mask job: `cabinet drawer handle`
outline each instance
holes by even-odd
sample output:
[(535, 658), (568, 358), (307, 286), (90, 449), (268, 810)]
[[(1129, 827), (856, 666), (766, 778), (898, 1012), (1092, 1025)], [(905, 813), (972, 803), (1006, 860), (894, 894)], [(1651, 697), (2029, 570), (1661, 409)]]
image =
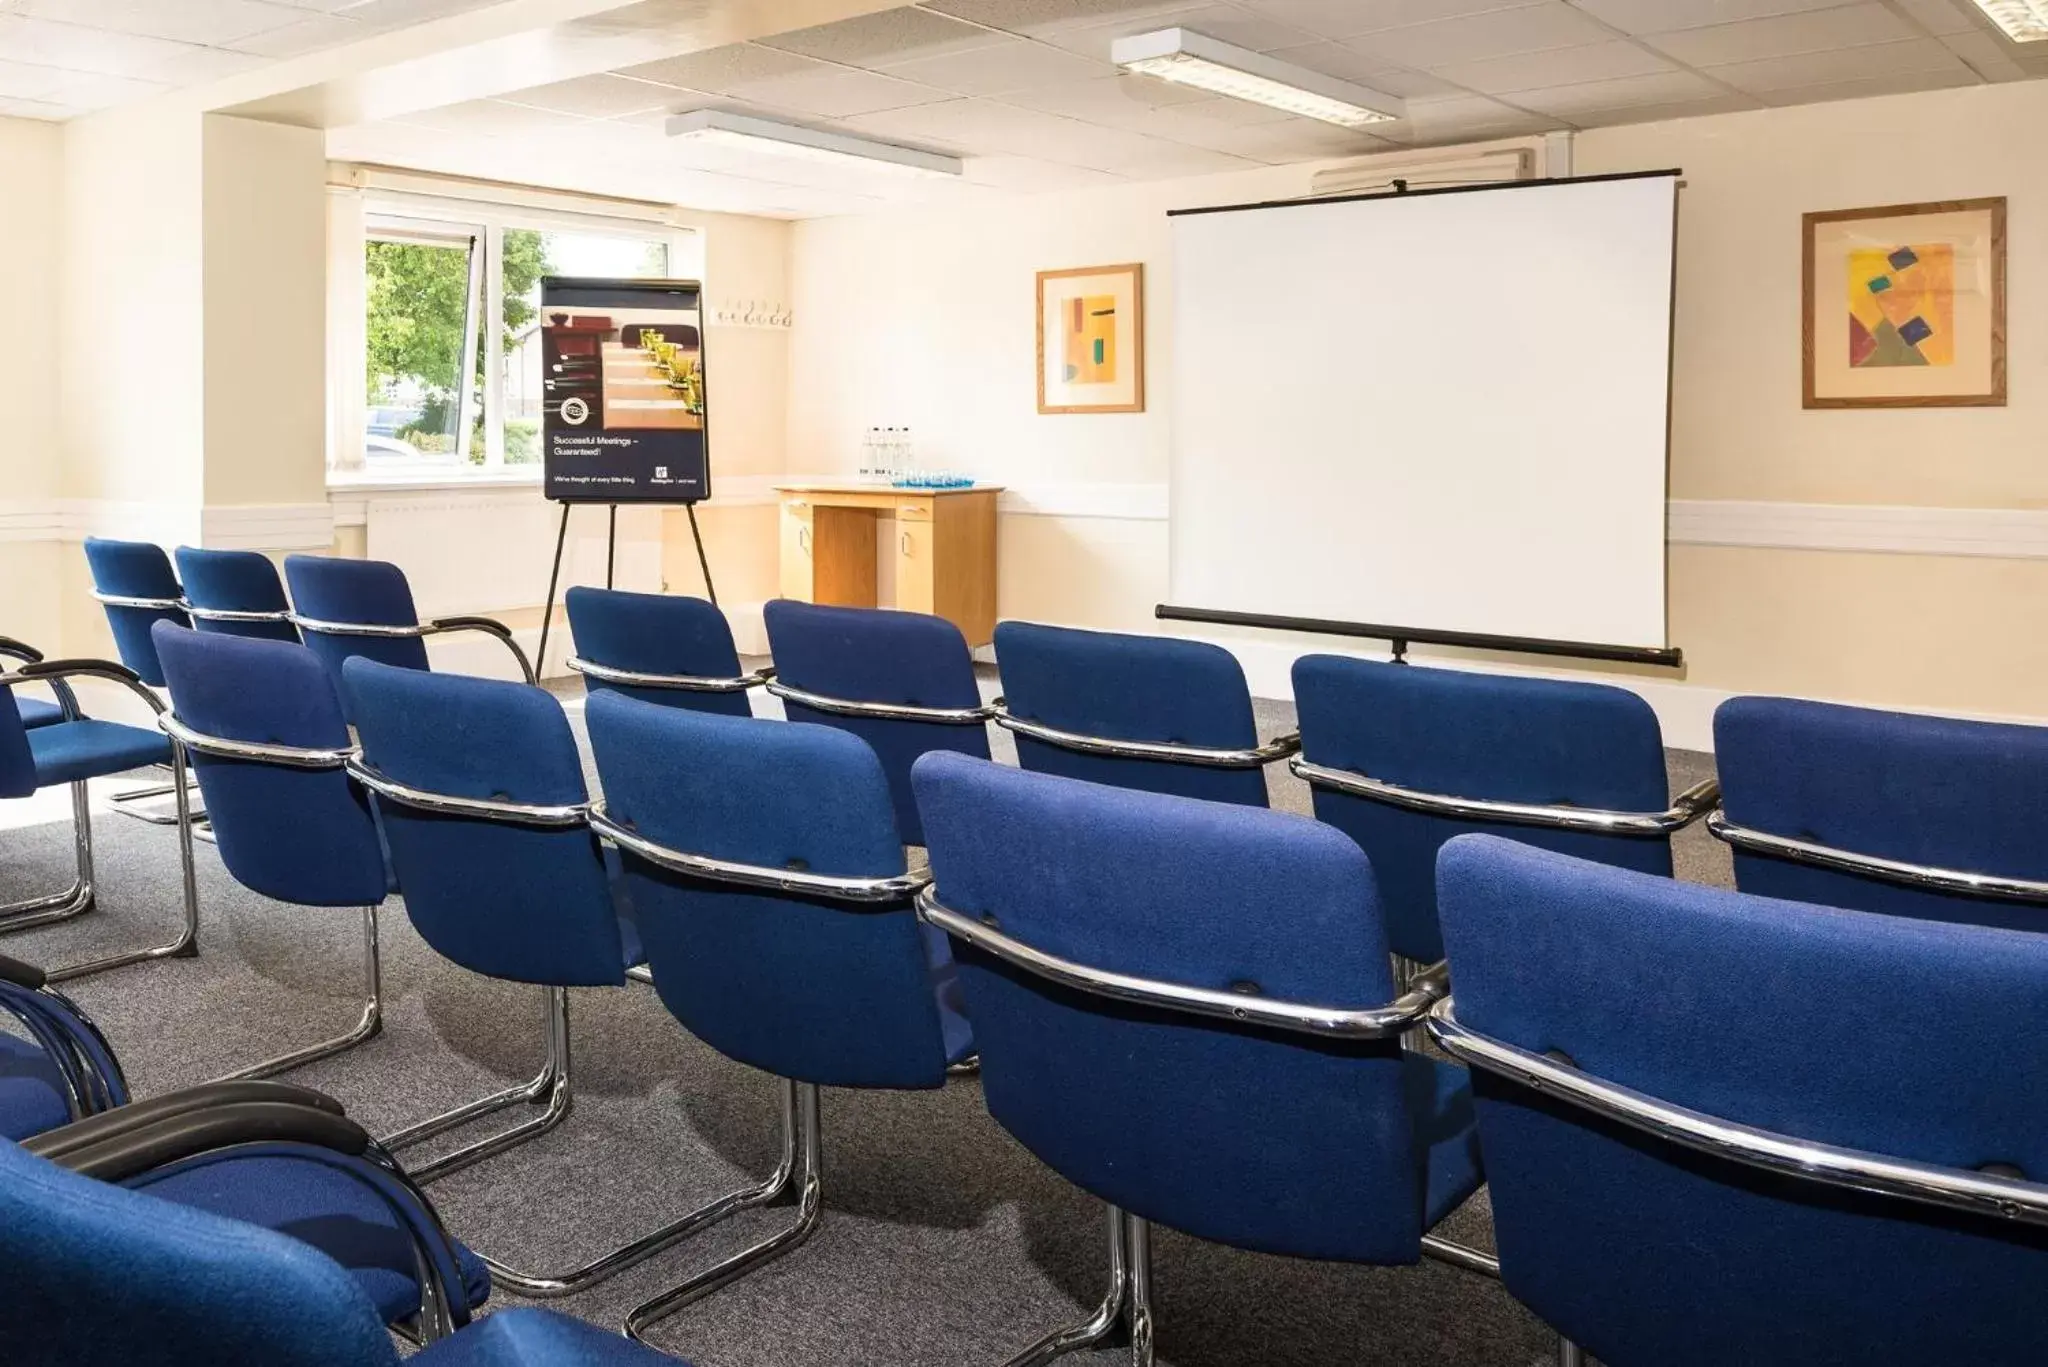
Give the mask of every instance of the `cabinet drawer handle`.
[(905, 532), (901, 534), (901, 547), (902, 553), (906, 558), (912, 556), (912, 537), (910, 533)]
[(921, 515), (926, 512), (926, 508), (922, 505), (903, 505), (899, 507), (899, 513), (914, 515)]

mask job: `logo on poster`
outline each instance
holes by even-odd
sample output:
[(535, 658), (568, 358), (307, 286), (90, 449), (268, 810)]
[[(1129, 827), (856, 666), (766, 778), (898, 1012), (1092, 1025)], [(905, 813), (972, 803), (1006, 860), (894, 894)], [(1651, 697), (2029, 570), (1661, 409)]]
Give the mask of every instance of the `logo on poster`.
[(564, 422), (571, 425), (582, 425), (590, 415), (590, 407), (587, 401), (580, 397), (570, 397), (562, 403), (560, 411), (561, 417)]

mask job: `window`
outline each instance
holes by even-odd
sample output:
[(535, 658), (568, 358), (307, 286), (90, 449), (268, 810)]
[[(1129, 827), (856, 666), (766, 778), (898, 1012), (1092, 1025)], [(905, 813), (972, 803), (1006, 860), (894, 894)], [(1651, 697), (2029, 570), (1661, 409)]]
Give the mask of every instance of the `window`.
[(541, 277), (548, 275), (636, 278), (696, 277), (696, 236), (649, 225), (592, 226), (551, 222), (552, 215), (482, 206), (459, 206), (447, 217), (397, 202), (372, 208), (364, 217), (364, 466), (367, 471), (400, 474), (538, 464), (542, 406), (548, 389), (539, 337)]

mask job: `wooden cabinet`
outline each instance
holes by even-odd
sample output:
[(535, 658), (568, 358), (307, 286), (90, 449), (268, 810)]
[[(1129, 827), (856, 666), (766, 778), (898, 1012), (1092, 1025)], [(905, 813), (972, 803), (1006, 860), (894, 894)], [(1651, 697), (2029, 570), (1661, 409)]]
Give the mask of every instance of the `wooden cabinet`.
[[(983, 487), (961, 490), (899, 490), (856, 484), (782, 485), (780, 588), (783, 597), (848, 606), (878, 605), (878, 551), (891, 556), (895, 590), (891, 607), (939, 615), (959, 627), (971, 647), (990, 642), (996, 618), (996, 541), (998, 488)], [(884, 524), (892, 542), (877, 543)]]

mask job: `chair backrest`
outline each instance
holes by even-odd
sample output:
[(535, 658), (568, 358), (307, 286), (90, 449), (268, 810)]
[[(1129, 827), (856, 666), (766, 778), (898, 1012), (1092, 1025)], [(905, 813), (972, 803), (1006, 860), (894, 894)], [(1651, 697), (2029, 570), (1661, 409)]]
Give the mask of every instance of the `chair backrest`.
[[(1083, 630), (1007, 620), (997, 625), (993, 638), (1006, 706), (1013, 716), (1063, 731), (1105, 740), (1166, 743), (1222, 750), (1249, 750), (1258, 744), (1251, 696), (1240, 664), (1227, 650), (1208, 642)], [(1263, 767), (1231, 768), (1087, 753), (1021, 734), (1015, 736), (1019, 764), (1026, 769), (1116, 786), (1256, 806), (1269, 803)]]
[(134, 600), (128, 603), (102, 601), (121, 661), (151, 686), (162, 687), (166, 680), (152, 644), (151, 629), (158, 620), (189, 625), (189, 618), (179, 603), (183, 592), (166, 552), (153, 543), (89, 537), (82, 543), (96, 594), (102, 598)]
[(361, 656), (404, 668), (429, 669), (428, 656), (424, 641), (418, 637), (348, 634), (322, 631), (310, 623), (404, 626), (417, 626), (420, 620), (404, 572), (393, 563), (331, 556), (291, 555), (285, 559), (285, 574), (304, 641), (329, 669), (339, 687), (340, 670), (346, 659)]
[[(1658, 719), (1641, 697), (1618, 687), (1361, 660), (1312, 654), (1294, 662), (1293, 683), (1302, 737), (1302, 761), (1329, 769), (1346, 771), (1427, 795), (1546, 806), (1647, 813), (1664, 811), (1669, 801), (1667, 773)], [(1318, 786), (1312, 791), (1316, 816), (1353, 837), (1373, 861), (1396, 953), (1430, 962), (1443, 955), (1435, 907), (1435, 863), (1440, 845), (1460, 833), (1488, 831), (1535, 845), (1665, 876), (1673, 870), (1666, 836), (1623, 836), (1445, 816)]]
[[(1618, 870), (1486, 836), (1456, 839), (1442, 851), (1439, 891), (1460, 1027), (1578, 1073), (1705, 1115), (1805, 1141), (1956, 1169), (2048, 1177), (2048, 1045), (2016, 1024), (2048, 1017), (2048, 939), (2006, 930), (1934, 923), (1776, 901)], [(1700, 1153), (1477, 1067), (1472, 1074), (1503, 1274), (1509, 1291), (1603, 1363), (1693, 1367), (1725, 1363), (1889, 1367), (1930, 1362), (2029, 1364), (2042, 1356), (2038, 1292), (2048, 1268), (2048, 1230), (1850, 1191)]]
[[(578, 586), (567, 590), (565, 604), (578, 657), (591, 663), (638, 673), (706, 679), (738, 679), (742, 670), (730, 627), (719, 607), (705, 600), (687, 596), (630, 592)], [(668, 687), (642, 687), (610, 682), (586, 672), (584, 679), (587, 690), (613, 689), (645, 701), (726, 715), (751, 716), (748, 694), (743, 688), (721, 691)]]
[[(839, 700), (939, 709), (976, 709), (982, 705), (969, 648), (959, 629), (941, 617), (889, 610), (824, 606), (779, 599), (765, 604), (764, 616), (779, 686)], [(987, 759), (989, 752), (986, 725), (834, 714), (784, 698), (788, 719), (837, 727), (864, 739), (879, 756), (895, 807), (896, 822), (906, 844), (924, 844), (917, 807), (910, 790), (910, 768), (918, 757), (932, 751), (951, 751)]]
[(17, 1367), (165, 1367), (188, 1363), (263, 1363), (270, 1367), (393, 1367), (399, 1360), (380, 1317), (352, 1275), (310, 1245), (289, 1236), (75, 1174), (5, 1141), (0, 1141), (0, 1320), (6, 1327), (5, 1360)]
[(0, 691), (6, 695), (0, 701), (0, 799), (26, 797), (36, 792), (39, 786), (34, 756), (27, 738), (28, 728), (10, 687)]
[[(263, 895), (305, 906), (356, 906), (381, 904), (389, 885), (380, 839), (365, 795), (336, 762), (309, 768), (209, 753), (194, 744), (191, 759), (223, 863), (236, 880)], [(351, 743), (334, 684), (313, 651), (299, 644), (211, 634), (163, 623), (154, 630), (155, 648), (162, 655), (176, 719), (194, 732), (232, 742), (330, 752), (345, 751)]]
[[(1131, 1212), (1205, 1238), (1254, 1249), (1321, 1258), (1400, 1262), (1417, 1257), (1423, 1197), (1411, 1071), (1396, 1039), (1336, 1041), (1110, 1000), (1030, 975), (956, 938), (953, 949), (980, 1052), (983, 1090), (991, 1115), (1036, 1155), (1076, 1184)], [(1094, 785), (939, 754), (917, 765), (938, 903), (1034, 949), (1093, 969), (1184, 986), (1334, 1008), (1373, 1008), (1391, 1003), (1396, 993), (1369, 862), (1342, 833), (1292, 814)]]
[[(503, 979), (562, 986), (622, 984), (625, 963), (619, 918), (598, 841), (579, 817), (517, 820), (426, 809), (381, 793), (375, 798), (408, 915), (424, 939), (442, 955), (472, 970)], [(362, 760), (382, 778), (432, 795), (539, 808), (581, 808), (588, 796), (574, 736), (559, 702), (545, 690), (520, 683), (420, 672), (358, 658), (344, 666), (344, 685), (362, 744)]]
[(288, 614), (290, 607), (275, 562), (257, 551), (204, 549), (180, 545), (174, 554), (195, 629), (200, 631), (294, 642), (300, 637), (286, 616), (278, 615), (257, 619), (241, 619), (213, 614)]
[[(946, 1061), (933, 966), (908, 899), (863, 905), (705, 880), (667, 869), (624, 849), (625, 878), (659, 994), (689, 1031), (732, 1058), (786, 1078), (832, 1086), (917, 1088), (943, 1085)], [(591, 697), (586, 714), (610, 819), (663, 847), (757, 868), (857, 879), (897, 878), (907, 870), (885, 776), (872, 749), (838, 729), (669, 709), (608, 692)]]
[[(2048, 728), (1886, 712), (1781, 698), (1741, 697), (1724, 702), (1715, 713), (1716, 764), (1721, 774), (1725, 819), (1734, 826), (1866, 856), (1939, 869), (2048, 883)], [(2048, 904), (1943, 892), (1744, 850), (1738, 842), (1734, 859), (1738, 886), (1763, 895), (1899, 915), (2048, 930)]]

